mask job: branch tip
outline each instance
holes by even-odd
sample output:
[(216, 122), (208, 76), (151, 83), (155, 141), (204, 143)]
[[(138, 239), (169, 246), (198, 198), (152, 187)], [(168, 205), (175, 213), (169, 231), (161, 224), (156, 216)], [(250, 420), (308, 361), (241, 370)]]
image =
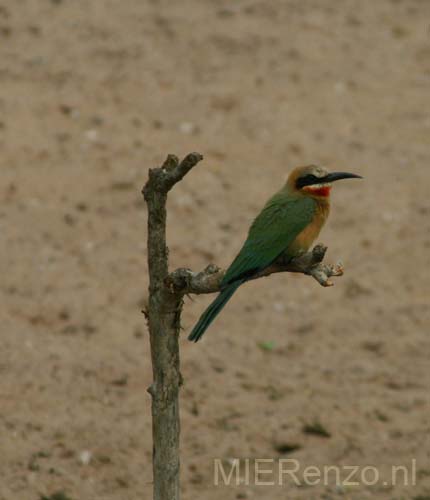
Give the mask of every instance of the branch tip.
[(167, 171), (171, 171), (177, 167), (179, 163), (179, 159), (176, 155), (172, 154), (168, 154), (166, 158), (161, 167), (161, 169)]

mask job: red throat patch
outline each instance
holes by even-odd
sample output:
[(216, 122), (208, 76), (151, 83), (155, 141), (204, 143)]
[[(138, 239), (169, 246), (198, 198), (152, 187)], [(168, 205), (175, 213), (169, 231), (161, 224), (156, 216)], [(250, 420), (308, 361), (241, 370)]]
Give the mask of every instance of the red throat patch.
[(310, 186), (306, 188), (308, 192), (315, 196), (328, 197), (330, 194), (331, 186), (327, 186), (315, 187)]

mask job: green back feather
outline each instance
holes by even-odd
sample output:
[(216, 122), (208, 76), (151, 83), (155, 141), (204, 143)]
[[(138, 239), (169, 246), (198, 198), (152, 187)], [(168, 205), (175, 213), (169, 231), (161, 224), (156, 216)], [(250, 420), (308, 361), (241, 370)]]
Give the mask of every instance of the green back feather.
[(311, 198), (293, 195), (282, 189), (270, 199), (256, 218), (250, 228), (247, 239), (239, 253), (226, 272), (221, 284), (224, 287), (238, 280), (242, 280), (267, 267), (282, 253), (286, 250), (304, 228), (312, 222), (316, 208), (316, 202)]

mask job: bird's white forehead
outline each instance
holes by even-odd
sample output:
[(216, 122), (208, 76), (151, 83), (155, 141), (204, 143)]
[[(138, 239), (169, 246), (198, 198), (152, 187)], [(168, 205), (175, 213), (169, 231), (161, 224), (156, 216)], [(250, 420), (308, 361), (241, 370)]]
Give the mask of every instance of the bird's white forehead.
[(322, 167), (317, 167), (315, 171), (315, 175), (318, 177), (323, 177), (327, 175), (327, 170)]
[(328, 172), (325, 168), (315, 165), (311, 165), (308, 167), (308, 171), (307, 174), (312, 174), (316, 176), (317, 177), (323, 177), (327, 175), (329, 173)]

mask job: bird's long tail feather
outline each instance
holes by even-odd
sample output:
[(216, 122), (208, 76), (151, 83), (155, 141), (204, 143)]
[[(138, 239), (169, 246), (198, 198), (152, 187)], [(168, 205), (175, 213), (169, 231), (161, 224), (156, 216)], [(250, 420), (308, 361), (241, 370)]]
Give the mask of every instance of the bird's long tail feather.
[(243, 282), (243, 280), (238, 280), (230, 285), (220, 292), (216, 299), (212, 302), (201, 316), (199, 320), (189, 335), (188, 340), (196, 342), (198, 341), (212, 322), (229, 300), (237, 289)]

